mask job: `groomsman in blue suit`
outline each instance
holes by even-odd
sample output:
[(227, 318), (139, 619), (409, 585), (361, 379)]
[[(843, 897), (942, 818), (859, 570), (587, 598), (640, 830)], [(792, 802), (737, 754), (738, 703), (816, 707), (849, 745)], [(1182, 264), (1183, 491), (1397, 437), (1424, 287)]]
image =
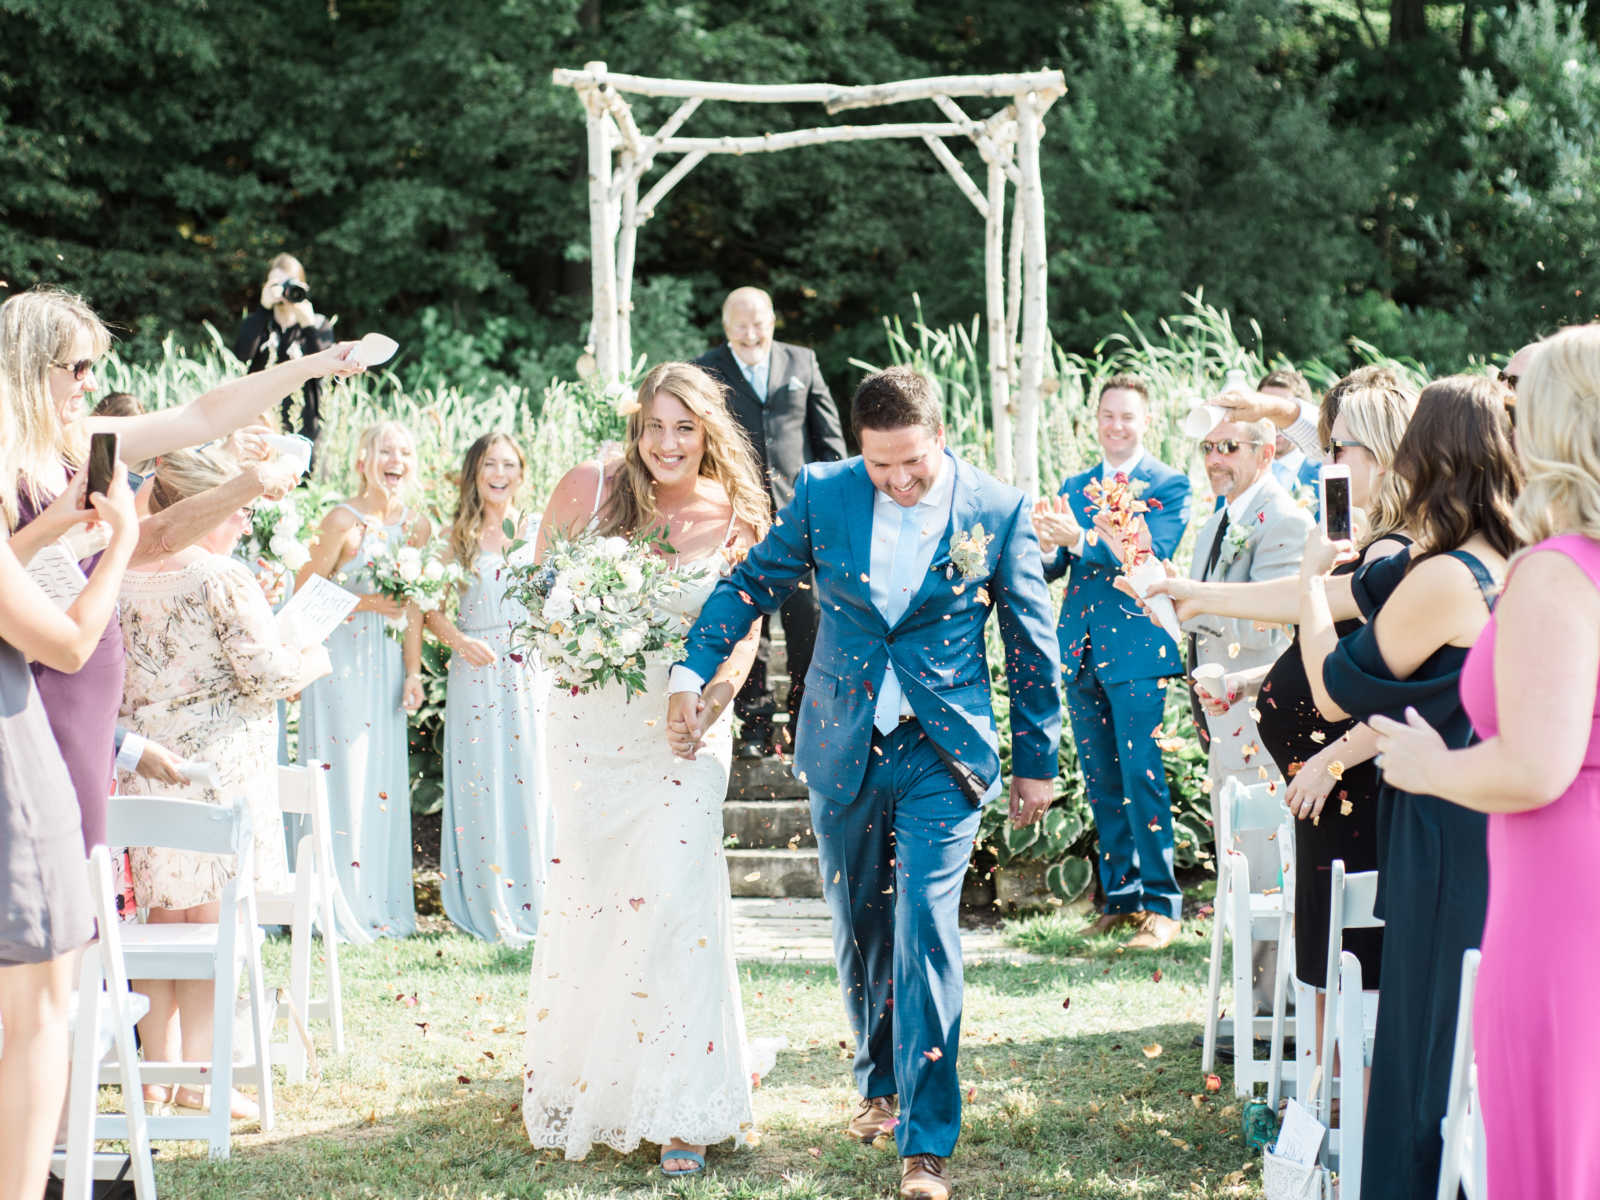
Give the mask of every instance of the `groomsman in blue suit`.
[(808, 787), (845, 1006), (857, 1039), (854, 1076), (863, 1100), (848, 1132), (868, 1144), (892, 1130), (902, 1159), (901, 1197), (946, 1200), (952, 1190), (946, 1164), (958, 1137), (962, 1110), (957, 1061), (963, 989), (958, 907), (982, 805), (1002, 788), (983, 627), (992, 611), (998, 616), (1010, 694), (1013, 758), (1009, 815), (1018, 826), (1039, 820), (1051, 803), (1058, 764), (1060, 709), (1049, 597), (1026, 495), (956, 458), (946, 448), (940, 406), (932, 381), (903, 366), (868, 376), (854, 396), (852, 418), (863, 454), (843, 462), (806, 465), (772, 529), (707, 599), (669, 686), (668, 739), (676, 752), (692, 756), (704, 732), (699, 691), (759, 615), (773, 612), (812, 571), (822, 616), (797, 731), (793, 770)]
[(1179, 930), (1182, 896), (1174, 874), (1171, 804), (1159, 747), (1152, 735), (1164, 718), (1164, 680), (1185, 673), (1179, 645), (1113, 587), (1121, 564), (1107, 536), (1092, 534), (1095, 508), (1085, 489), (1124, 475), (1150, 510), (1143, 515), (1155, 556), (1169, 560), (1176, 551), (1188, 520), (1192, 488), (1187, 476), (1155, 460), (1142, 446), (1148, 423), (1148, 386), (1135, 375), (1117, 375), (1102, 385), (1096, 408), (1097, 433), (1104, 460), (1064, 481), (1054, 508), (1035, 514), (1049, 580), (1068, 574), (1058, 631), (1066, 704), (1098, 836), (1103, 913), (1085, 932), (1099, 934), (1136, 924), (1129, 948), (1156, 949), (1169, 945)]

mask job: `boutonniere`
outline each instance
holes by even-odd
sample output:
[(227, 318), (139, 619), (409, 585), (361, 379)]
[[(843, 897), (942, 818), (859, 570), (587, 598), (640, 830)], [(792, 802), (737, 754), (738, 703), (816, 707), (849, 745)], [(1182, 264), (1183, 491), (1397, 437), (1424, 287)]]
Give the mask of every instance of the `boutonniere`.
[(965, 531), (959, 532), (952, 538), (949, 554), (950, 563), (959, 574), (962, 580), (968, 582), (984, 578), (989, 574), (987, 548), (995, 535), (986, 533), (981, 523)]
[(1252, 538), (1251, 530), (1246, 524), (1231, 524), (1224, 538), (1224, 544), (1219, 556), (1219, 565), (1225, 565), (1232, 562), (1250, 545)]

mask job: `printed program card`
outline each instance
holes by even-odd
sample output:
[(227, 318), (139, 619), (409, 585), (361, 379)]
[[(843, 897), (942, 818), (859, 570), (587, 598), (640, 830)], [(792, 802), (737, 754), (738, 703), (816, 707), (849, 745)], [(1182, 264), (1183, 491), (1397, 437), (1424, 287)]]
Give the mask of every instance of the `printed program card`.
[(286, 641), (302, 650), (320, 644), (351, 614), (358, 602), (358, 596), (318, 575), (312, 575), (278, 614), (279, 629)]

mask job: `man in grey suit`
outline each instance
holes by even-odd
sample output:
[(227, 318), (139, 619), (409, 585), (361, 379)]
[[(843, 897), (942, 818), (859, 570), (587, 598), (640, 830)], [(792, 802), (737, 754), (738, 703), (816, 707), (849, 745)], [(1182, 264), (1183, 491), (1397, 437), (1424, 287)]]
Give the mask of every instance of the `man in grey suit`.
[[(1204, 581), (1234, 582), (1263, 581), (1298, 573), (1312, 519), (1271, 473), (1277, 432), (1271, 421), (1225, 421), (1216, 425), (1199, 445), (1212, 490), (1226, 501), (1206, 522), (1195, 541), (1191, 577)], [(1259, 629), (1254, 621), (1200, 614), (1182, 624), (1189, 635), (1189, 667), (1221, 666), (1224, 679), (1196, 692), (1204, 714), (1195, 713), (1209, 731), (1209, 769), (1213, 806), (1230, 776), (1249, 786), (1266, 778), (1283, 782), (1271, 757), (1262, 747), (1251, 710), (1262, 677), (1290, 644), (1290, 635), (1282, 625)], [(1239, 834), (1233, 843), (1248, 859), (1252, 892), (1275, 885), (1279, 867), (1277, 847), (1269, 833)], [(1270, 945), (1259, 944), (1254, 958), (1257, 1006), (1270, 1005), (1275, 956)]]
[[(750, 437), (775, 514), (793, 497), (795, 479), (806, 463), (840, 461), (847, 456), (839, 413), (812, 350), (774, 340), (775, 315), (769, 294), (755, 287), (741, 287), (730, 293), (723, 304), (722, 319), (727, 341), (694, 361), (727, 387), (730, 411)], [(777, 753), (782, 749), (772, 720), (777, 706), (768, 679), (769, 617), (763, 616), (758, 655), (734, 705), (742, 725), (737, 752), (745, 758)], [(791, 738), (820, 617), (810, 580), (802, 582), (780, 609), (790, 682), (787, 706)]]

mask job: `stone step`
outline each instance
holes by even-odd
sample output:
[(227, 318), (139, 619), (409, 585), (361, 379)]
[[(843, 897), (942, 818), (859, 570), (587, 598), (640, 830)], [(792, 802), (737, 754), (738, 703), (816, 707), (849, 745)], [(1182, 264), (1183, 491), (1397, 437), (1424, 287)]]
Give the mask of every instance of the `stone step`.
[(732, 895), (736, 897), (821, 897), (822, 890), (817, 851), (813, 849), (755, 849), (726, 851)]
[(801, 800), (765, 801), (736, 800), (727, 802), (723, 807), (725, 836), (736, 838), (737, 849), (785, 848), (792, 849), (815, 846), (809, 802)]
[(728, 801), (768, 802), (773, 801), (806, 800), (810, 797), (807, 787), (794, 777), (786, 760), (775, 758), (750, 759), (735, 757), (731, 764), (727, 794)]

